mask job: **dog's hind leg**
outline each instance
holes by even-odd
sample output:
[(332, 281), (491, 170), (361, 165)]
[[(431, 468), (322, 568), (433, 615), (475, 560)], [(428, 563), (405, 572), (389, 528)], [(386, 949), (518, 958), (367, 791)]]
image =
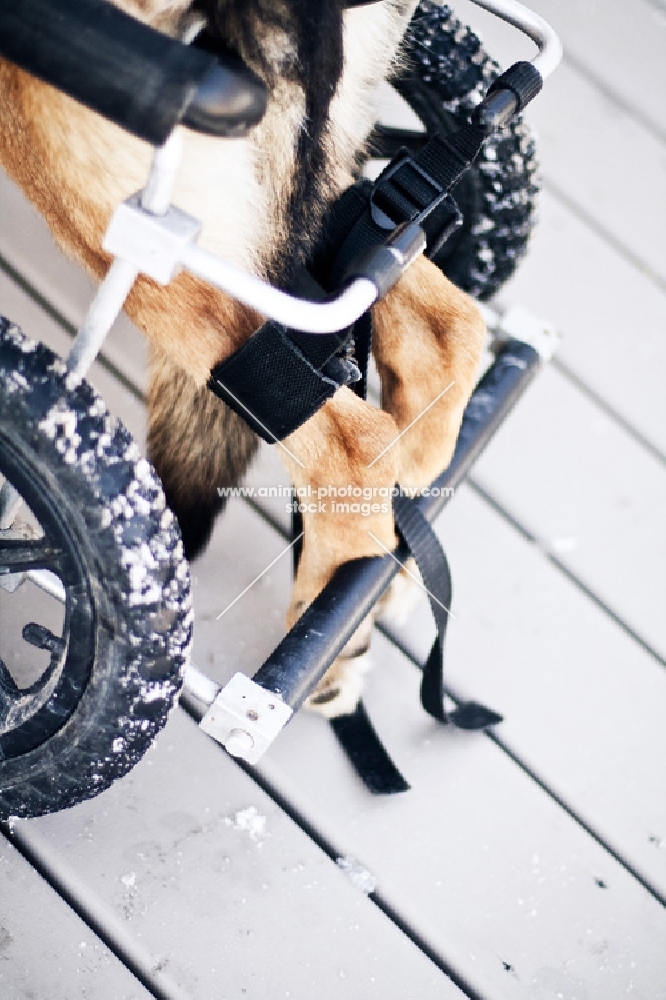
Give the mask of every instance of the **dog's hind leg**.
[[(353, 557), (384, 554), (396, 546), (390, 492), (396, 482), (412, 489), (424, 488), (446, 467), (452, 455), (465, 406), (474, 386), (486, 329), (477, 306), (428, 261), (423, 259), (416, 261), (392, 291), (373, 308), (374, 351), (382, 382), (382, 410), (377, 410), (343, 388), (316, 415), (284, 442), (293, 456), (285, 458), (296, 485), (311, 486), (312, 495), (324, 497), (325, 510), (304, 513), (304, 545), (289, 616), (290, 625), (328, 582), (337, 566)], [(360, 695), (365, 662), (359, 655), (368, 646), (372, 617), (368, 617), (306, 704), (328, 716), (352, 712)], [(339, 487), (360, 489), (369, 500), (366, 511), (348, 495), (343, 502), (330, 495)]]
[(168, 504), (176, 515), (180, 525), (186, 557), (192, 561), (208, 543), (215, 519), (225, 506), (227, 499), (218, 495), (218, 488), (231, 487), (238, 484), (257, 449), (258, 439), (243, 420), (227, 407), (204, 386), (200, 386), (162, 350), (153, 344), (150, 353), (150, 380), (148, 396), (148, 455), (160, 475)]

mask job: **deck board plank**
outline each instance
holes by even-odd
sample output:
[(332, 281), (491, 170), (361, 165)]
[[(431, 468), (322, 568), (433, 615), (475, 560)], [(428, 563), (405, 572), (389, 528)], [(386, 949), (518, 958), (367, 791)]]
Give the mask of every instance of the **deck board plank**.
[(665, 146), (630, 115), (610, 105), (607, 98), (572, 69), (564, 63), (539, 96), (529, 117), (537, 130), (545, 186), (563, 194), (568, 201), (576, 205), (582, 217), (588, 217), (628, 252), (663, 289), (666, 285), (665, 237), (666, 209), (662, 195), (666, 180)]
[[(666, 206), (662, 196), (666, 174), (663, 139), (648, 128), (628, 109), (612, 101), (607, 93), (565, 60), (546, 82), (542, 91), (524, 113), (536, 131), (542, 171), (546, 184), (559, 191), (588, 218), (639, 260), (663, 287), (666, 280), (665, 252)], [(456, 16), (479, 31), (489, 52), (504, 67), (516, 59), (533, 58), (534, 45), (511, 28), (467, 0), (455, 4)], [(568, 33), (573, 36), (589, 18), (589, 4), (568, 5)], [(602, 10), (613, 8), (612, 18), (625, 17), (623, 4), (602, 4), (593, 16), (603, 22)], [(663, 49), (664, 24), (653, 32), (649, 48)], [(663, 65), (657, 69), (647, 53), (645, 74), (663, 76)], [(655, 104), (662, 103), (663, 87), (656, 84), (650, 88)], [(609, 75), (614, 71), (614, 55), (607, 51), (603, 56)], [(591, 45), (591, 34), (597, 29), (588, 25), (585, 45)], [(626, 30), (625, 43), (628, 51), (631, 32)], [(636, 11), (645, 7), (644, 0), (637, 0)], [(642, 54), (631, 56), (634, 62), (642, 61)]]
[[(386, 799), (372, 798), (354, 778), (325, 722), (300, 714), (261, 763), (261, 769), (317, 827), (342, 850), (360, 859), (378, 879), (378, 893), (487, 1000), (504, 1000), (508, 997), (544, 1000), (558, 995), (603, 1000), (632, 992), (649, 998), (666, 974), (666, 917), (660, 904), (483, 735), (455, 733), (427, 719), (418, 705), (416, 670), (378, 636), (374, 649), (382, 669), (371, 682), (366, 703), (372, 718), (413, 787), (408, 793)], [(324, 760), (327, 780), (320, 778)]]
[[(520, 538), (468, 487), (463, 487), (439, 520), (437, 530), (453, 567), (454, 598), (447, 640), (447, 678), (456, 691), (489, 705), (505, 716), (497, 733), (516, 754), (623, 857), (666, 897), (666, 806), (662, 762), (666, 757), (666, 741), (660, 721), (666, 701), (666, 672), (548, 561), (537, 547)], [(421, 596), (408, 622), (393, 631), (420, 662), (424, 662), (435, 635), (426, 599)]]
[(553, 368), (546, 368), (510, 416), (473, 470), (475, 478), (555, 554), (662, 655), (666, 658), (666, 626), (662, 607), (666, 592), (666, 537), (663, 529), (666, 504), (666, 470)]
[(60, 814), (15, 823), (15, 835), (49, 866), (56, 865), (62, 882), (102, 922), (110, 936), (122, 940), (166, 997), (208, 1000), (215, 995), (302, 1000), (339, 997), (342, 988), (347, 995), (372, 998), (420, 996), (463, 1000), (446, 976), (412, 944), (238, 766), (178, 709), (154, 746), (129, 776), (100, 797)]
[(663, 373), (666, 369), (666, 294), (549, 193), (545, 191), (539, 209), (539, 218), (526, 255), (515, 275), (500, 292), (499, 301), (507, 305), (517, 303), (555, 324), (563, 338), (556, 357), (600, 399), (662, 455), (666, 455), (666, 399), (663, 390)]
[(89, 1000), (149, 1000), (151, 995), (89, 928), (36, 872), (9, 842), (0, 836), (0, 995), (7, 1000), (21, 1000), (31, 998), (54, 1000), (73, 1000), (80, 997)]
[(629, 5), (621, 3), (597, 3), (587, 0), (574, 4), (561, 3), (556, 0), (531, 0), (530, 7), (550, 22), (561, 37), (565, 50), (565, 55), (598, 79), (616, 99), (630, 105), (635, 113), (643, 115), (654, 127), (666, 135), (666, 113), (662, 96), (666, 91), (666, 66), (663, 55), (666, 44), (666, 10), (659, 0), (637, 0)]

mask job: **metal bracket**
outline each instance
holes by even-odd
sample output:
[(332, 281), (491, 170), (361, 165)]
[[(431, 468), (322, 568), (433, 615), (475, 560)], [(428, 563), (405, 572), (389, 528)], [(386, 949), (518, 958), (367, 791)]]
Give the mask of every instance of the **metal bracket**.
[(509, 340), (516, 340), (528, 344), (535, 349), (544, 363), (551, 360), (561, 341), (561, 334), (554, 324), (537, 316), (522, 306), (517, 305), (509, 308), (502, 316), (494, 330), (495, 336), (495, 342), (498, 346)]
[(230, 754), (253, 764), (257, 763), (263, 754), (287, 723), (293, 713), (291, 708), (281, 700), (279, 696), (255, 683), (252, 679), (241, 673), (236, 673), (217, 696), (199, 724), (201, 729), (224, 746)]
[(141, 193), (137, 193), (121, 204), (113, 214), (103, 241), (103, 249), (115, 257), (119, 257), (135, 266), (138, 270), (164, 286), (178, 273), (184, 249), (195, 243), (201, 230), (201, 222), (171, 204), (165, 214), (154, 214), (141, 206)]

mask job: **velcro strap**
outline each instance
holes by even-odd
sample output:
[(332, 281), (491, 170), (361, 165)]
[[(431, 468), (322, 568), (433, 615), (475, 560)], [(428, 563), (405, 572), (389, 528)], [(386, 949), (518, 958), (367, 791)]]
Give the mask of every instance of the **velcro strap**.
[[(467, 730), (483, 730), (502, 721), (501, 715), (474, 701), (460, 702), (453, 711), (446, 710), (443, 671), (444, 644), (452, 597), (452, 584), (448, 560), (433, 529), (414, 500), (401, 496), (394, 499), (394, 511), (397, 528), (416, 561), (426, 589), (437, 630), (437, 637), (424, 667), (421, 688), (421, 701), (425, 710), (439, 722)], [(369, 790), (376, 794), (392, 794), (404, 791), (410, 787), (388, 754), (381, 739), (372, 725), (360, 700), (354, 712), (329, 720), (334, 732), (354, 769)]]
[[(278, 442), (293, 432), (322, 406), (340, 386), (352, 380), (354, 376), (353, 366), (334, 356), (347, 340), (347, 333), (324, 335), (297, 334), (272, 321), (268, 321), (235, 353), (212, 369), (208, 387), (249, 424), (252, 429), (268, 443)], [(308, 348), (308, 357), (303, 351)]]

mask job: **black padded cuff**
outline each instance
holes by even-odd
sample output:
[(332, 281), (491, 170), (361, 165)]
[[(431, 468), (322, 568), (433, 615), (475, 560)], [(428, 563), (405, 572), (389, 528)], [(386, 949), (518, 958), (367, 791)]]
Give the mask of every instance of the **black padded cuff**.
[(276, 322), (268, 321), (238, 351), (212, 369), (208, 387), (245, 421), (258, 435), (271, 444), (284, 439), (315, 413), (338, 388), (340, 384), (316, 369), (287, 335), (285, 328)]

